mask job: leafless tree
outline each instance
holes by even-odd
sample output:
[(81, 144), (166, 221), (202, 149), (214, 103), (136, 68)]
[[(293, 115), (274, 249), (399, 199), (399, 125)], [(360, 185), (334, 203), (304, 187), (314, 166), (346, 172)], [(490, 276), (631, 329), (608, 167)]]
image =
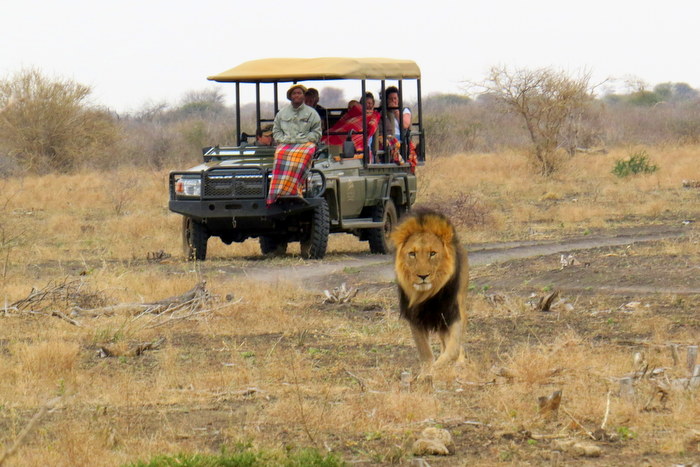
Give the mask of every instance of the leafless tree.
[(528, 69), (509, 70), (505, 67), (493, 67), (483, 85), (484, 91), (504, 103), (509, 110), (521, 116), (524, 122), (532, 143), (531, 156), (537, 171), (546, 177), (556, 172), (564, 159), (561, 153), (562, 143), (568, 138), (567, 146), (575, 148), (575, 136), (585, 108), (593, 99), (590, 83), (590, 73), (582, 73), (578, 78), (572, 78), (563, 72), (545, 68), (532, 70)]

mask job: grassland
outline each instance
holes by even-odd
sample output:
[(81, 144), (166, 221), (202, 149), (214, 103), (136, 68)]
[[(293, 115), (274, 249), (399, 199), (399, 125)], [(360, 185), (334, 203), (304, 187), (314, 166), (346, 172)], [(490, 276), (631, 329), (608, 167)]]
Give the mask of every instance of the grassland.
[[(434, 387), (401, 384), (401, 373), (419, 371), (409, 330), (398, 318), (393, 284), (349, 268), (360, 289), (349, 304), (323, 304), (321, 294), (288, 282), (262, 283), (228, 272), (232, 266), (284, 268), (305, 262), (293, 253), (282, 259), (261, 260), (256, 242), (230, 246), (211, 240), (209, 260), (203, 265), (183, 261), (180, 251), (180, 218), (167, 211), (167, 172), (122, 169), (109, 173), (40, 176), (0, 181), (0, 288), (5, 306), (0, 313), (0, 446), (12, 451), (5, 465), (119, 465), (177, 453), (214, 453), (243, 444), (273, 454), (308, 448), (336, 454), (346, 462), (365, 466), (410, 463), (413, 443), (425, 427), (447, 428), (456, 442), (453, 456), (427, 458), (430, 465), (552, 464), (551, 458), (579, 465), (665, 465), (697, 462), (700, 455), (700, 390), (684, 387), (686, 351), (699, 343), (700, 237), (693, 221), (699, 218), (700, 189), (683, 187), (683, 180), (700, 180), (700, 147), (646, 147), (659, 170), (653, 174), (619, 179), (610, 173), (615, 163), (637, 148), (619, 149), (608, 154), (575, 156), (558, 176), (548, 180), (531, 175), (521, 154), (461, 155), (433, 160), (420, 169), (420, 203), (446, 207), (457, 223), (466, 243), (558, 239), (647, 226), (684, 226), (685, 236), (655, 243), (595, 249), (577, 255), (580, 264), (562, 269), (556, 256), (473, 267), (471, 320), (465, 339), (467, 364), (436, 376)], [(206, 294), (197, 295), (196, 307), (176, 310), (143, 306), (182, 294), (206, 279)], [(345, 234), (331, 238), (329, 262), (367, 251), (366, 245)], [(562, 390), (562, 405), (555, 417), (541, 414), (536, 398)], [(562, 298), (551, 312), (537, 311), (529, 302), (557, 288)], [(579, 457), (565, 446), (570, 440), (600, 447), (600, 457)], [(634, 380), (634, 394), (620, 394), (619, 377), (647, 370)]]

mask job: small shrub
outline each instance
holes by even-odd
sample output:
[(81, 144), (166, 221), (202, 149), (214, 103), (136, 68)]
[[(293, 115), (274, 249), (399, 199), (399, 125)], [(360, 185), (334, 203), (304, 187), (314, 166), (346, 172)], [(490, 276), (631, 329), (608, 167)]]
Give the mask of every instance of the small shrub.
[(616, 431), (622, 440), (630, 440), (636, 438), (637, 434), (629, 428), (624, 426), (619, 426)]
[(623, 178), (631, 175), (644, 174), (649, 174), (658, 170), (658, 167), (650, 162), (648, 153), (643, 150), (630, 155), (629, 159), (623, 160), (621, 159), (616, 161), (615, 166), (611, 172), (619, 178)]
[(468, 193), (461, 192), (451, 199), (446, 201), (430, 200), (423, 204), (424, 207), (436, 210), (441, 212), (449, 218), (458, 227), (484, 227), (492, 224), (491, 209), (478, 197)]
[(86, 160), (113, 153), (113, 147), (119, 140), (120, 133), (113, 115), (109, 111), (90, 105), (91, 87), (69, 80), (49, 78), (37, 70), (29, 69), (20, 72), (13, 77), (0, 81), (0, 107), (2, 114), (0, 121), (0, 152), (12, 157), (25, 169), (41, 173), (56, 171), (66, 172), (82, 166)]

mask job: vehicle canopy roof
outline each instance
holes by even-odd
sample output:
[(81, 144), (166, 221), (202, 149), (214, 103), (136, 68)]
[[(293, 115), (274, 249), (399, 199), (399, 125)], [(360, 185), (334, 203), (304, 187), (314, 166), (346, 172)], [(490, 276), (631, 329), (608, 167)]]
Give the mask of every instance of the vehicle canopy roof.
[(420, 69), (414, 61), (408, 60), (381, 58), (356, 58), (324, 57), (322, 58), (274, 58), (249, 61), (221, 73), (208, 77), (209, 80), (220, 82), (285, 82), (309, 80), (359, 79), (420, 79)]

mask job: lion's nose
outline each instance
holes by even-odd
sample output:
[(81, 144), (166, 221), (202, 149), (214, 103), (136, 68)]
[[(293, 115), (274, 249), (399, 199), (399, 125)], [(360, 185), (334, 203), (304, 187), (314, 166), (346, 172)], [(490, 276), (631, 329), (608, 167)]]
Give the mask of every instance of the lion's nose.
[(418, 275), (418, 276), (424, 283), (426, 279), (427, 279), (429, 275)]

